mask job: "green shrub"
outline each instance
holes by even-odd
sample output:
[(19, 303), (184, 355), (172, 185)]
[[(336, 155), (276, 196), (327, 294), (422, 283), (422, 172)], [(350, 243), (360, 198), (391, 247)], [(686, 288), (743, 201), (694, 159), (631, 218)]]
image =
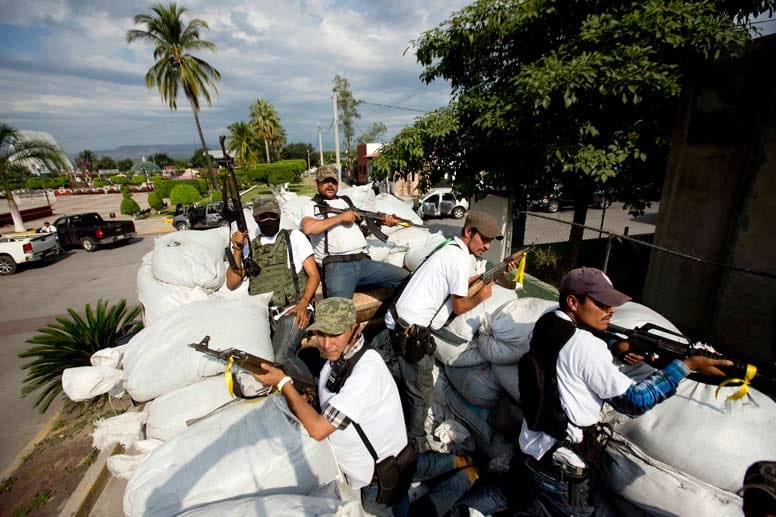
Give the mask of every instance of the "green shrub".
[(204, 194), (208, 192), (207, 183), (204, 179), (182, 180), (164, 180), (160, 179), (158, 180), (154, 179), (153, 182), (155, 191), (163, 198), (169, 198), (171, 192), (176, 186), (184, 184), (185, 185), (189, 185), (196, 189), (200, 194)]
[(123, 198), (127, 199), (131, 198), (131, 191), (129, 185), (123, 185), (120, 190)]
[(169, 197), (171, 204), (176, 205), (178, 204), (187, 205), (191, 203), (195, 203), (201, 200), (201, 196), (199, 191), (191, 185), (183, 183), (175, 186), (170, 193)]
[(290, 183), (294, 181), (294, 175), (292, 171), (288, 170), (274, 170), (269, 173), (268, 179), (268, 183), (272, 185), (278, 185), (286, 183)]
[(107, 183), (105, 180), (97, 179), (93, 181), (93, 187), (97, 188), (104, 187), (108, 184)]
[(43, 181), (43, 185), (47, 188), (57, 189), (55, 188), (65, 187), (69, 185), (69, 179), (65, 176), (62, 177), (48, 178)]
[(120, 213), (126, 215), (134, 215), (140, 212), (141, 210), (138, 204), (135, 200), (130, 197), (125, 197), (122, 201), (120, 207)]
[(40, 179), (31, 177), (26, 179), (25, 184), (26, 188), (29, 189), (38, 189), (42, 188), (42, 184)]
[(214, 191), (210, 197), (210, 202), (215, 202), (223, 200), (222, 192)]
[(135, 175), (130, 178), (130, 182), (132, 185), (139, 186), (143, 184), (146, 180), (146, 176), (141, 176)]
[(281, 182), (297, 182), (306, 168), (306, 162), (303, 160), (283, 160), (269, 164), (262, 164), (245, 171), (245, 176), (251, 181), (255, 183), (264, 183), (271, 182), (271, 177), (285, 179)]
[(111, 181), (115, 184), (121, 185), (125, 185), (129, 183), (129, 178), (125, 176), (114, 176)]
[(156, 191), (153, 191), (148, 194), (148, 202), (151, 208), (157, 211), (161, 210), (164, 206), (164, 202), (162, 198)]

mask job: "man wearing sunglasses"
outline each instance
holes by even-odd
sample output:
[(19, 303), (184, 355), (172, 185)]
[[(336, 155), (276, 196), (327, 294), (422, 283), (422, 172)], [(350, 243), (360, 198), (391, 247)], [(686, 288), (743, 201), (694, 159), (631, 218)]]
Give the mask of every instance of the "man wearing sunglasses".
[(241, 265), (250, 245), (250, 255), (258, 266), (254, 275), (248, 275), (244, 268), (227, 270), (226, 284), (230, 290), (237, 289), (247, 276), (249, 283), (248, 290), (250, 295), (272, 292), (270, 304), (270, 322), (273, 333), (272, 343), (276, 361), (295, 369), (300, 373), (310, 375), (302, 361), (296, 358), (296, 352), (305, 333), (312, 311), (311, 304), (320, 281), (320, 277), (311, 246), (306, 236), (297, 230), (280, 230), (280, 208), (273, 197), (257, 198), (253, 206), (253, 214), (258, 228), (252, 237), (246, 233), (236, 232), (231, 237), (232, 252), (236, 263)]
[[(367, 252), (367, 242), (357, 222), (358, 218), (354, 211), (352, 202), (345, 196), (338, 196), (337, 169), (331, 165), (323, 165), (318, 168), (316, 179), (318, 192), (311, 202), (304, 206), (302, 214), (301, 230), (308, 235), (315, 251), (315, 260), (322, 266), (325, 297), (338, 297), (351, 298), (357, 287), (397, 287), (408, 274), (405, 269), (389, 264), (371, 260)], [(396, 218), (389, 213), (381, 223), (393, 227), (397, 222)], [(345, 210), (339, 214), (321, 213), (321, 207), (328, 207)]]

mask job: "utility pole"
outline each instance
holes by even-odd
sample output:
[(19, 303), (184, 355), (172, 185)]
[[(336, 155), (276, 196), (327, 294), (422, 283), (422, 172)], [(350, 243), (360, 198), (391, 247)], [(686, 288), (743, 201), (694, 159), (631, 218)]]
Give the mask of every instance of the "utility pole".
[(322, 166), (324, 162), (323, 159), (322, 138), (322, 133), (320, 125), (318, 127), (319, 153), (320, 153), (319, 163), (319, 166)]
[(339, 134), (338, 115), (337, 100), (337, 96), (336, 94), (332, 96), (333, 102), (333, 109), (334, 113), (333, 117), (333, 122), (335, 141), (336, 166), (338, 173), (338, 183), (341, 183), (341, 166), (340, 157)]

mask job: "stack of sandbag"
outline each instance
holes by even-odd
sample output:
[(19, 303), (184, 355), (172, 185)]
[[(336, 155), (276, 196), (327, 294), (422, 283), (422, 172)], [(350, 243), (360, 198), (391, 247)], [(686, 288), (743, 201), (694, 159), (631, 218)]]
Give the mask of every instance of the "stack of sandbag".
[(287, 191), (283, 191), (277, 198), (281, 213), (280, 228), (289, 230), (294, 229), (300, 229), (301, 225), (302, 213), (304, 206), (311, 201), (311, 197), (307, 196), (300, 196), (293, 192)]
[(265, 497), (278, 494), (291, 495), (308, 495), (337, 477), (337, 469), (331, 446), (325, 441), (317, 441), (308, 436), (281, 396), (272, 396), (257, 404), (239, 404), (231, 405), (196, 423), (174, 438), (154, 450), (139, 466), (129, 481), (124, 496), (123, 509), (127, 516), (159, 516), (176, 515), (204, 505), (248, 496)]

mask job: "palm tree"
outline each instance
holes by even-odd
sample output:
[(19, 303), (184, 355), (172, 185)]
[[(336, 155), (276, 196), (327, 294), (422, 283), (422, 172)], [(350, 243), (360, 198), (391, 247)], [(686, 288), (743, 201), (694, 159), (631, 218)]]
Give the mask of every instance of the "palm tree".
[(258, 150), (260, 141), (256, 133), (247, 122), (239, 121), (228, 126), (229, 133), (226, 143), (227, 148), (233, 155), (238, 165), (242, 167), (254, 164), (258, 161)]
[(89, 172), (95, 164), (96, 160), (95, 154), (90, 150), (82, 150), (77, 156), (77, 160), (83, 168), (84, 172)]
[(267, 163), (271, 162), (270, 153), (270, 143), (277, 138), (282, 128), (281, 128), (279, 115), (273, 105), (264, 99), (259, 98), (250, 106), (251, 126), (264, 140)]
[(22, 218), (11, 191), (8, 176), (8, 172), (18, 172), (27, 173), (27, 169), (21, 164), (24, 159), (35, 159), (47, 162), (54, 168), (65, 169), (66, 165), (63, 152), (56, 145), (40, 140), (21, 140), (17, 130), (5, 124), (0, 123), (0, 175), (2, 175), (3, 185), (14, 225), (14, 231), (19, 232), (25, 231)]
[(144, 77), (149, 90), (155, 87), (159, 90), (163, 102), (167, 103), (172, 111), (177, 109), (177, 98), (179, 90), (183, 91), (191, 106), (200, 140), (206, 155), (213, 188), (217, 188), (218, 183), (207, 148), (198, 115), (200, 108), (200, 96), (211, 106), (210, 87), (217, 94), (215, 82), (220, 80), (220, 73), (207, 62), (191, 54), (194, 51), (205, 50), (216, 51), (216, 45), (200, 38), (200, 30), (209, 30), (208, 24), (197, 17), (185, 25), (181, 17), (187, 10), (173, 2), (166, 7), (160, 3), (151, 8), (153, 15), (138, 15), (133, 18), (136, 25), (145, 25), (144, 30), (134, 29), (127, 32), (127, 43), (137, 40), (148, 42), (154, 46), (154, 57), (156, 61)]

